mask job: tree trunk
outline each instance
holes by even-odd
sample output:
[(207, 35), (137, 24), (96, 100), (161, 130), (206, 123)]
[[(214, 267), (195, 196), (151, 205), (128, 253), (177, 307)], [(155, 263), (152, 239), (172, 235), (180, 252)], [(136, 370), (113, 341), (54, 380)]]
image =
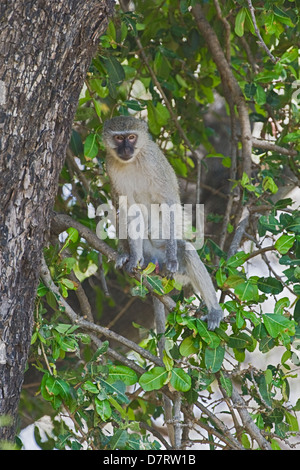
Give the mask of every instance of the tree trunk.
[(0, 428), (0, 439), (14, 439), (19, 398), (31, 338), (34, 301), (38, 282), (41, 253), (46, 240), (50, 222), (50, 214), (57, 190), (58, 178), (63, 164), (80, 91), (93, 54), (96, 52), (99, 37), (105, 30), (108, 17), (112, 9), (113, 0), (36, 0), (32, 1), (14, 0), (1, 0), (0, 7), (0, 222), (0, 416), (11, 416), (12, 425)]

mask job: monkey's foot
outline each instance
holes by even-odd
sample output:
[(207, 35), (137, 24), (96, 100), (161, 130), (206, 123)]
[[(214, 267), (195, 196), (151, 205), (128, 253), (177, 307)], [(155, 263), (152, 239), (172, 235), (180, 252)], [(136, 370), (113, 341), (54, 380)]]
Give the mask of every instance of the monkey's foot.
[(130, 257), (128, 262), (125, 264), (125, 268), (126, 270), (129, 274), (133, 274), (140, 268), (144, 265), (144, 259), (142, 258), (138, 259)]
[(208, 330), (215, 330), (215, 328), (219, 327), (220, 323), (222, 320), (224, 316), (223, 310), (219, 307), (220, 308), (212, 308), (207, 315), (200, 319), (206, 321), (208, 326)]
[(125, 253), (121, 253), (119, 254), (118, 254), (115, 266), (117, 269), (121, 269), (127, 263), (129, 259), (129, 254)]
[(167, 278), (173, 278), (174, 274), (178, 271), (178, 262), (175, 258), (175, 260), (167, 260), (166, 263)]

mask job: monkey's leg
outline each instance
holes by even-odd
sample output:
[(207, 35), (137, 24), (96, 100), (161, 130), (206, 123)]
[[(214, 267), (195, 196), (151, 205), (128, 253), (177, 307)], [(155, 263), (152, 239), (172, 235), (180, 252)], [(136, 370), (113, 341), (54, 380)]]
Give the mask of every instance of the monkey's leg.
[(171, 211), (170, 214), (170, 218), (169, 222), (170, 228), (169, 239), (166, 240), (166, 267), (168, 275), (173, 276), (178, 270), (177, 247), (177, 241), (175, 238), (175, 216), (173, 211)]
[(127, 240), (121, 239), (119, 240), (118, 253), (117, 258), (115, 266), (118, 269), (122, 269), (124, 266), (129, 260), (130, 255), (129, 254), (129, 246), (127, 242)]
[(130, 253), (129, 260), (125, 266), (125, 268), (129, 273), (133, 273), (136, 269), (138, 265), (143, 266), (144, 262), (143, 251), (143, 239), (141, 238), (134, 239), (130, 238), (128, 239), (129, 249)]
[(213, 330), (220, 325), (220, 323), (224, 316), (223, 311), (218, 302), (214, 286), (208, 272), (199, 257), (196, 251), (190, 243), (186, 243), (184, 249), (183, 257), (185, 265), (186, 275), (188, 278), (194, 289), (195, 293), (199, 292), (206, 304), (208, 309), (208, 315), (203, 319), (207, 321), (209, 331)]

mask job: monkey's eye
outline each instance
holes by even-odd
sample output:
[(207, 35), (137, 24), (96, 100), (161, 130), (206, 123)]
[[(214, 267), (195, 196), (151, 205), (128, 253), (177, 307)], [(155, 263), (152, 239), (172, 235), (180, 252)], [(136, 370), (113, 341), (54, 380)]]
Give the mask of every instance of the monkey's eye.
[(133, 143), (136, 141), (137, 137), (135, 134), (131, 134), (128, 136), (128, 140)]
[(124, 140), (124, 136), (122, 135), (115, 135), (114, 137), (115, 141), (119, 143), (123, 141)]

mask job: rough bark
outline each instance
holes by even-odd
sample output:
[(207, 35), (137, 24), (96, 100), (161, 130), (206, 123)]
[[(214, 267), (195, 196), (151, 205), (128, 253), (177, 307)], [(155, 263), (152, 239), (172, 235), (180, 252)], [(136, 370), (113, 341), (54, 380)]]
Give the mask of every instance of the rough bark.
[(36, 0), (32, 1), (14, 0), (2, 0), (0, 6), (0, 245), (0, 416), (11, 415), (13, 425), (0, 428), (0, 439), (13, 439), (20, 392), (31, 338), (34, 301), (38, 280), (41, 255), (50, 225), (50, 213), (56, 195), (58, 179), (64, 160), (67, 146), (69, 142), (73, 117), (76, 110), (79, 93), (92, 57), (96, 51), (99, 37), (104, 32), (114, 0)]

